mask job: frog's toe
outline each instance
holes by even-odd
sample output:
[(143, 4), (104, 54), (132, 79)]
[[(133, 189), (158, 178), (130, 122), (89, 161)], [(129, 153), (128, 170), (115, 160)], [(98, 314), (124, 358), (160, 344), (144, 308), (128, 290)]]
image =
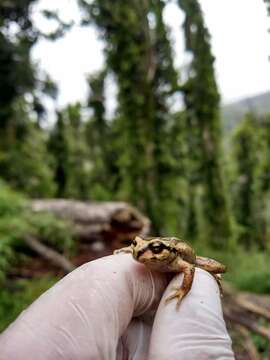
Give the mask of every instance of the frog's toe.
[(172, 289), (176, 291), (171, 295), (169, 296), (165, 299), (166, 303), (170, 301), (170, 300), (177, 299), (177, 307), (178, 309), (183, 298), (186, 294), (184, 290), (183, 292), (183, 289), (175, 287)]

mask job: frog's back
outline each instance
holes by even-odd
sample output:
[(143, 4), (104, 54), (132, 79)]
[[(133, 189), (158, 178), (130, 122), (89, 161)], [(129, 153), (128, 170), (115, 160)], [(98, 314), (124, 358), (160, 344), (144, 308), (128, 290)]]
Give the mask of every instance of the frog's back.
[(174, 237), (170, 237), (172, 243), (173, 242), (179, 254), (183, 260), (188, 262), (195, 265), (196, 257), (195, 253), (191, 245), (179, 238)]

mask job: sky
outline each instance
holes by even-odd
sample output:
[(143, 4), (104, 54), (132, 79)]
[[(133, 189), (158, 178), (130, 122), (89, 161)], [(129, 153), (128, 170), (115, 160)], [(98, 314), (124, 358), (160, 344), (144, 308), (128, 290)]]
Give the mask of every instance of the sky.
[[(199, 0), (205, 15), (206, 24), (212, 37), (212, 51), (216, 58), (215, 67), (217, 80), (223, 103), (229, 103), (239, 99), (270, 90), (270, 34), (268, 30), (270, 26), (270, 17), (267, 17), (267, 10), (263, 0)], [(54, 42), (43, 40), (39, 41), (32, 51), (32, 59), (39, 64), (40, 68), (46, 71), (58, 85), (59, 91), (58, 106), (62, 107), (71, 102), (85, 101), (88, 90), (86, 80), (86, 75), (101, 69), (104, 59), (102, 51), (105, 45), (98, 37), (98, 33), (94, 27), (83, 27), (75, 26), (64, 37)], [(183, 34), (181, 30), (181, 25), (183, 21), (183, 14), (172, 1), (165, 9), (164, 19), (171, 29), (171, 38), (174, 45), (174, 58), (175, 64), (179, 70), (187, 61), (187, 57), (184, 53), (184, 47)], [(50, 30), (51, 25), (39, 15), (39, 9), (58, 9), (61, 18), (68, 21), (73, 18), (79, 20), (80, 13), (73, 0), (40, 0), (34, 11), (33, 17), (39, 28), (46, 31)], [(112, 107), (116, 90), (111, 82), (107, 88), (107, 94)]]

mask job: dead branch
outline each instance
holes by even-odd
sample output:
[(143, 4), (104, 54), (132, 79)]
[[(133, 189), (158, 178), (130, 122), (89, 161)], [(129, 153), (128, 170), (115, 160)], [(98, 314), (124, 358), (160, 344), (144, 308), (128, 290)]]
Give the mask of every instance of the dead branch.
[(253, 342), (251, 338), (247, 329), (240, 325), (239, 325), (235, 327), (238, 330), (242, 337), (242, 345), (246, 352), (249, 358), (249, 360), (259, 360), (261, 359)]
[(270, 304), (270, 300), (269, 296), (260, 295), (254, 294), (244, 293), (240, 293), (236, 295), (236, 299), (235, 299), (238, 305), (251, 312), (256, 315), (260, 316), (266, 319), (266, 320), (270, 320), (270, 312), (269, 308)]
[(270, 341), (270, 330), (264, 327), (257, 324), (256, 321), (251, 320), (250, 318), (246, 316), (244, 318), (243, 314), (234, 312), (233, 311), (229, 311), (225, 307), (224, 312), (225, 319), (226, 319), (240, 325), (265, 338)]
[(66, 273), (68, 273), (75, 269), (75, 266), (66, 258), (62, 255), (60, 254), (56, 251), (43, 244), (35, 238), (30, 236), (28, 236), (24, 238), (25, 243), (30, 247), (28, 248), (30, 248), (37, 253), (43, 258), (49, 261), (53, 264), (62, 269)]

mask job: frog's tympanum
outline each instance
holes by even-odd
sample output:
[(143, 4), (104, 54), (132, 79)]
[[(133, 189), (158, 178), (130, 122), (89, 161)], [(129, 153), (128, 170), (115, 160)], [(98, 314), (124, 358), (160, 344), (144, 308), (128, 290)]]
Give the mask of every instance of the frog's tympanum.
[(184, 275), (183, 281), (181, 287), (174, 288), (174, 293), (167, 297), (166, 301), (168, 301), (177, 298), (177, 305), (178, 307), (184, 296), (188, 293), (191, 288), (193, 280), (195, 268), (196, 267), (202, 268), (212, 274), (215, 278), (220, 286), (220, 274), (226, 272), (226, 267), (222, 264), (212, 259), (196, 256), (194, 250), (185, 242), (175, 237), (160, 237), (142, 238), (137, 236), (132, 242), (131, 245), (115, 251), (115, 254), (123, 252), (132, 254), (133, 258), (146, 266), (152, 270), (162, 272), (173, 272), (178, 273), (182, 272)]

